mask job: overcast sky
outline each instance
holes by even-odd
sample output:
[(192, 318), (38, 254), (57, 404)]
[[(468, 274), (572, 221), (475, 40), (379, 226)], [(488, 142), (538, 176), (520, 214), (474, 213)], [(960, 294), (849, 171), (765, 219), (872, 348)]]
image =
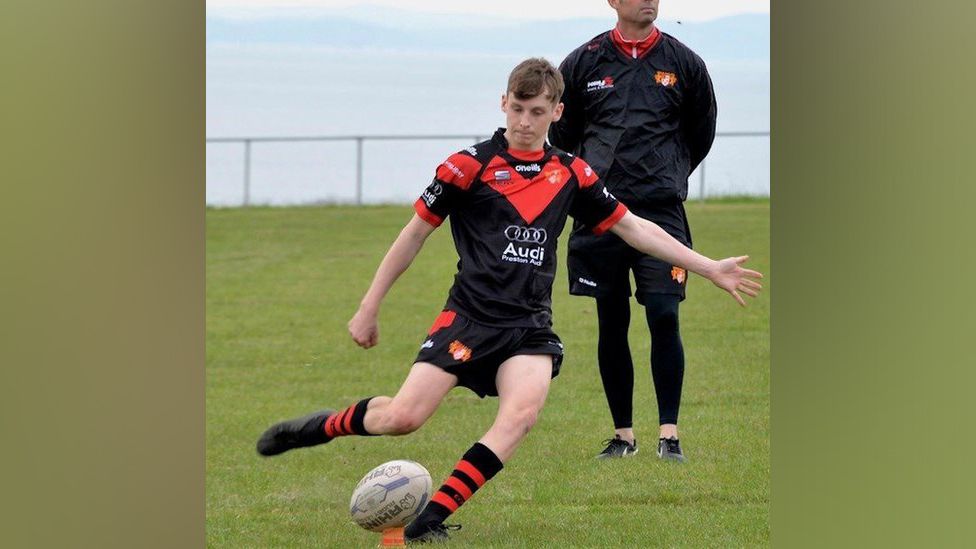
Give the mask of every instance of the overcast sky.
[[(223, 12), (237, 8), (337, 8), (362, 5), (385, 6), (430, 13), (451, 13), (480, 14), (515, 18), (548, 19), (563, 19), (575, 17), (604, 17), (612, 15), (613, 11), (605, 0), (494, 0), (487, 2), (465, 2), (438, 0), (206, 0), (207, 8)], [(770, 13), (770, 0), (661, 0), (659, 17), (668, 20), (700, 21), (742, 13)]]

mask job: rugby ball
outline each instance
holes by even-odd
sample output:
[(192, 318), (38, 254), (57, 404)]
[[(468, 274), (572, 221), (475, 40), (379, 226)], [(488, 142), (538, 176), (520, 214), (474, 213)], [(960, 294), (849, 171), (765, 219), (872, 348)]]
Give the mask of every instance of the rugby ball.
[(356, 486), (350, 502), (350, 514), (353, 521), (366, 530), (381, 532), (386, 529), (404, 526), (414, 519), (424, 508), (431, 496), (432, 481), (429, 472), (417, 462), (406, 460), (394, 460), (382, 464), (368, 472)]

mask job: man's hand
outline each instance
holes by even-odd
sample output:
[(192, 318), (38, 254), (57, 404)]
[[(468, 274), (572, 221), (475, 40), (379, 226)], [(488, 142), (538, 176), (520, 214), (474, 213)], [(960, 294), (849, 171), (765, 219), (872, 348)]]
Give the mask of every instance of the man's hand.
[(762, 287), (755, 279), (760, 279), (764, 276), (759, 272), (740, 267), (747, 260), (749, 256), (740, 256), (727, 258), (716, 262), (714, 270), (708, 277), (716, 286), (730, 293), (740, 305), (745, 306), (745, 302), (739, 293), (740, 292), (753, 297), (757, 296)]
[(407, 269), (421, 249), (427, 237), (434, 231), (435, 227), (415, 214), (414, 214), (385, 255), (365, 295), (360, 303), (359, 309), (347, 325), (351, 336), (358, 345), (366, 349), (378, 344), (379, 333), (377, 319), (380, 305), (396, 279)]
[(379, 332), (376, 312), (365, 309), (361, 306), (348, 324), (349, 333), (354, 341), (365, 350), (378, 344)]

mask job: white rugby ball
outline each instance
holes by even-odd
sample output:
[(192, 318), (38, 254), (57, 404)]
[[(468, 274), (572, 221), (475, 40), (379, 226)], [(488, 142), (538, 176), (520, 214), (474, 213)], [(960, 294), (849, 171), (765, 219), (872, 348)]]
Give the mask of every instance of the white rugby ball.
[(420, 513), (431, 497), (432, 480), (428, 471), (417, 462), (406, 460), (394, 460), (378, 466), (365, 475), (355, 488), (350, 503), (350, 512), (352, 520), (365, 529), (377, 532), (406, 525)]

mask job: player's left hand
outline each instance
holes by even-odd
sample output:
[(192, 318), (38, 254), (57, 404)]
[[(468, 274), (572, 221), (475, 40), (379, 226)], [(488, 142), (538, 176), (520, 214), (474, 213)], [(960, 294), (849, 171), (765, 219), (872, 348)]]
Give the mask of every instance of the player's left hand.
[(763, 286), (755, 280), (763, 278), (762, 273), (741, 267), (748, 259), (748, 256), (740, 256), (727, 258), (717, 262), (715, 272), (708, 278), (717, 286), (728, 292), (740, 305), (745, 306), (745, 302), (740, 293), (753, 297), (757, 297)]
[(375, 313), (371, 313), (360, 308), (348, 323), (349, 332), (353, 340), (362, 348), (367, 349), (378, 344), (379, 332), (377, 318)]

